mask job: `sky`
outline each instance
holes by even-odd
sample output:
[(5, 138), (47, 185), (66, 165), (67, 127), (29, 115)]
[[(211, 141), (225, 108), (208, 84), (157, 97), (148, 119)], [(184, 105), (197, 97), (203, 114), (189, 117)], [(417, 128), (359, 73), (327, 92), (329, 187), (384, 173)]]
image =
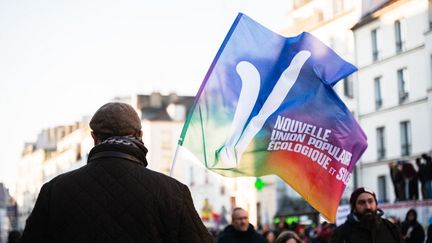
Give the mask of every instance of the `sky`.
[(126, 96), (136, 94), (149, 94), (152, 90), (166, 94), (173, 92), (182, 95), (195, 95), (209, 67), (232, 23), (239, 12), (246, 14), (277, 33), (285, 24), (289, 0), (140, 0), (91, 0), (50, 0), (33, 1), (29, 0), (0, 0), (0, 180), (13, 190), (16, 180), (16, 166), (25, 142), (34, 142), (41, 129), (62, 125), (68, 125), (81, 120), (83, 116), (91, 116), (97, 108), (117, 96)]

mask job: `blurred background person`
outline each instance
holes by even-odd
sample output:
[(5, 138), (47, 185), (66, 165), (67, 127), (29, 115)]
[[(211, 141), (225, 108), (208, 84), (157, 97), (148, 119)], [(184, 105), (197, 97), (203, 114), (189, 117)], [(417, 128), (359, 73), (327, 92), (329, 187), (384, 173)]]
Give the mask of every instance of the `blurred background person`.
[(270, 231), (265, 231), (263, 234), (264, 238), (266, 239), (267, 243), (274, 243), (275, 241), (275, 233), (273, 231), (269, 230)]
[(7, 243), (16, 243), (20, 242), (21, 234), (20, 232), (16, 230), (11, 230), (13, 231), (10, 231), (8, 235), (8, 239)]
[(432, 243), (432, 217), (430, 217), (429, 220), (429, 224), (427, 230), (427, 238), (426, 243)]
[(294, 231), (287, 230), (282, 232), (281, 232), (277, 238), (276, 239), (276, 243), (303, 243), (303, 242), (300, 238)]
[(423, 243), (425, 238), (425, 233), (423, 228), (419, 223), (417, 220), (417, 213), (415, 209), (411, 209), (407, 212), (405, 220), (402, 224), (402, 231), (403, 239), (404, 239), (406, 243)]
[(265, 239), (262, 235), (255, 231), (253, 225), (249, 223), (249, 219), (247, 211), (239, 207), (233, 209), (232, 216), (232, 220), (231, 224), (226, 227), (218, 237), (217, 243), (266, 243)]

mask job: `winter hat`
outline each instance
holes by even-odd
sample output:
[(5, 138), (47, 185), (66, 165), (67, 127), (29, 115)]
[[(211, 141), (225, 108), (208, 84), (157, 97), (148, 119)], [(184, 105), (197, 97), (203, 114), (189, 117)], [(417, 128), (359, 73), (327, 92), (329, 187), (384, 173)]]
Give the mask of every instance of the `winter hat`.
[(97, 110), (93, 116), (89, 124), (94, 133), (100, 136), (120, 136), (133, 135), (137, 132), (141, 130), (141, 121), (137, 113), (132, 106), (125, 103), (113, 102), (104, 105)]
[(350, 200), (351, 209), (354, 209), (357, 199), (358, 198), (360, 194), (364, 193), (368, 193), (372, 195), (374, 199), (376, 204), (378, 203), (376, 197), (375, 193), (371, 190), (363, 187), (361, 187), (354, 190), (351, 195)]

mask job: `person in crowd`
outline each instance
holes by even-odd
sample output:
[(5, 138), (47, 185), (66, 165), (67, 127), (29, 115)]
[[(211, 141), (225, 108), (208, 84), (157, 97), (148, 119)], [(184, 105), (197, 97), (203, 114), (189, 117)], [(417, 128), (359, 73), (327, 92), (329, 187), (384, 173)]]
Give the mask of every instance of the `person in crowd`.
[(281, 232), (277, 238), (276, 239), (276, 243), (301, 243), (303, 242), (300, 238), (294, 231), (287, 230), (282, 232)]
[(318, 228), (317, 226), (317, 231), (315, 239), (313, 239), (312, 243), (326, 243), (330, 241), (333, 231), (334, 228), (333, 225), (326, 222), (323, 222)]
[(276, 232), (276, 237), (281, 233), (289, 229), (290, 228), (288, 224), (287, 223), (283, 217), (276, 225), (276, 227), (275, 234)]
[(263, 231), (263, 235), (267, 242), (268, 243), (274, 243), (275, 241), (275, 233), (273, 231), (269, 230), (264, 232)]
[(306, 230), (306, 226), (302, 224), (298, 224), (294, 227), (294, 231), (299, 237), (302, 241), (306, 241), (308, 239), (308, 235)]
[(411, 162), (407, 161), (405, 161), (402, 166), (404, 175), (404, 177), (407, 181), (408, 189), (408, 195), (407, 199), (410, 200), (418, 200), (419, 196), (418, 187), (418, 177), (417, 172)]
[(406, 199), (405, 188), (405, 180), (404, 175), (402, 169), (402, 165), (401, 161), (397, 161), (399, 162), (393, 162), (389, 164), (390, 170), (391, 179), (393, 183), (394, 189), (395, 191), (396, 201), (403, 201)]
[(425, 233), (423, 228), (417, 220), (417, 213), (415, 209), (408, 210), (404, 223), (403, 221), (402, 224), (402, 234), (404, 239), (406, 243), (423, 243), (425, 238)]
[(217, 243), (266, 243), (266, 239), (262, 235), (255, 231), (254, 227), (249, 222), (248, 212), (239, 207), (233, 209), (232, 214), (232, 220), (231, 224), (226, 227), (221, 233), (218, 238)]
[(399, 227), (398, 227), (386, 219), (382, 218), (383, 211), (377, 207), (377, 202), (375, 193), (372, 191), (363, 187), (360, 187), (353, 191), (350, 198), (351, 213), (347, 217), (345, 223), (337, 227), (334, 231), (330, 243), (366, 243), (375, 242), (398, 243), (402, 243), (403, 241)]
[(415, 162), (417, 166), (418, 170), (417, 171), (418, 178), (420, 182), (421, 187), (421, 191), (422, 199), (428, 199), (430, 196), (428, 194), (427, 175), (428, 177), (426, 170), (426, 164), (422, 162), (421, 158), (419, 157), (420, 158), (416, 158)]
[(429, 219), (429, 224), (427, 230), (427, 236), (426, 243), (432, 243), (432, 215)]
[(16, 243), (20, 242), (21, 235), (20, 231), (16, 230), (11, 230), (13, 231), (10, 231), (8, 235), (8, 239), (7, 243)]
[(105, 104), (97, 110), (90, 122), (91, 134), (95, 145), (90, 151), (86, 165), (76, 170), (58, 176), (42, 186), (33, 210), (27, 221), (22, 237), (22, 242), (67, 243), (124, 243), (147, 242), (157, 243), (162, 242), (206, 243), (214, 241), (200, 219), (194, 207), (190, 192), (187, 186), (170, 177), (146, 168), (147, 164), (146, 156), (147, 150), (142, 140), (141, 120), (133, 107), (125, 103), (114, 102)]
[(425, 173), (426, 175), (425, 180), (426, 188), (428, 196), (427, 199), (432, 199), (432, 157), (425, 153), (424, 152), (421, 156), (422, 158), (425, 162)]

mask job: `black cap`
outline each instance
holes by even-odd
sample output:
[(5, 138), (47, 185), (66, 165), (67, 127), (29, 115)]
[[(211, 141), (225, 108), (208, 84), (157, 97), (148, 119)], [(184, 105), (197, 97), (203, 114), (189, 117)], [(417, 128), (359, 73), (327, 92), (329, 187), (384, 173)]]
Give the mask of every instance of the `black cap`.
[(360, 194), (364, 193), (368, 193), (372, 195), (374, 199), (376, 204), (377, 204), (377, 201), (375, 193), (371, 190), (363, 187), (362, 187), (355, 189), (352, 193), (350, 199), (350, 203), (352, 211), (355, 207), (356, 201)]

